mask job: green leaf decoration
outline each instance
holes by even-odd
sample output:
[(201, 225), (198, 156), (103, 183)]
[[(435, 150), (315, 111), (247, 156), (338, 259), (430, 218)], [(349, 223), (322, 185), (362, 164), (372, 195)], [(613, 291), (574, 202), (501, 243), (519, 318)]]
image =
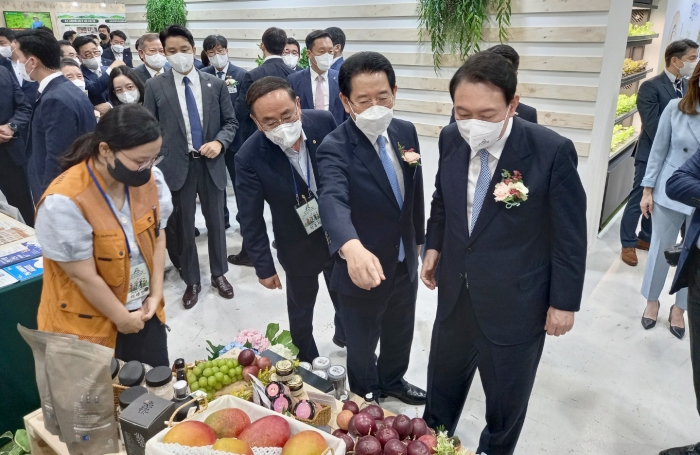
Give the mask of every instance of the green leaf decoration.
[(207, 349), (206, 349), (209, 354), (208, 360), (213, 360), (219, 357), (221, 351), (224, 347), (223, 345), (219, 345), (215, 346), (210, 340), (205, 340), (208, 345)]
[(275, 340), (275, 344), (281, 344), (288, 347), (292, 342), (292, 340), (291, 333), (287, 330), (283, 330)]
[(248, 349), (252, 349), (252, 345), (251, 342), (247, 340), (245, 344), (244, 343), (244, 347)]
[(15, 446), (9, 453), (9, 455), (22, 455), (26, 453), (20, 446)]
[(272, 342), (274, 338), (278, 332), (280, 328), (279, 324), (277, 323), (269, 323), (267, 327), (265, 337), (273, 344)]
[(13, 440), (13, 436), (12, 432), (8, 431), (1, 435), (0, 436), (0, 440), (4, 439), (8, 439)]
[(31, 452), (31, 449), (28, 436), (26, 430), (22, 429), (16, 430), (14, 441), (23, 451), (28, 453)]
[(304, 69), (308, 68), (309, 66), (309, 58), (307, 54), (307, 48), (305, 47), (301, 50), (300, 54), (300, 58), (297, 65)]

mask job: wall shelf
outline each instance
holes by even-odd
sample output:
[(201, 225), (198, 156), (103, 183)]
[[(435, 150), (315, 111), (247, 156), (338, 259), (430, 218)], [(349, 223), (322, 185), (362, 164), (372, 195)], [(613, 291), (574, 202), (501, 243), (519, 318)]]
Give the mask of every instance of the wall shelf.
[(648, 74), (652, 72), (652, 69), (648, 69), (644, 71), (627, 76), (622, 77), (620, 86), (623, 87), (631, 84), (638, 81), (646, 78)]
[(639, 138), (639, 133), (635, 133), (629, 140), (619, 145), (615, 150), (611, 151), (609, 158), (609, 162), (613, 160), (618, 156), (622, 154), (635, 146)]
[(658, 9), (658, 6), (656, 5), (655, 5), (637, 1), (633, 2), (633, 9)]
[(644, 46), (652, 43), (653, 39), (658, 38), (659, 34), (657, 33), (652, 35), (632, 36), (628, 36), (627, 45), (628, 47), (635, 46)]
[(620, 116), (616, 118), (615, 123), (616, 124), (620, 123), (626, 119), (632, 116), (639, 111), (636, 107), (630, 111), (621, 115)]

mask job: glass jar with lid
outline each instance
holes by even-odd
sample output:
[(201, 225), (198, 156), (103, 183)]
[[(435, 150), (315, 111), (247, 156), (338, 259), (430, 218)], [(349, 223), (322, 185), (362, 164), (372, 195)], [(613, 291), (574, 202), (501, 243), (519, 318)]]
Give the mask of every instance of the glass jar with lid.
[(122, 366), (118, 374), (119, 384), (126, 387), (132, 387), (140, 385), (143, 385), (146, 372), (145, 366), (140, 361), (129, 361)]
[(314, 371), (326, 371), (330, 368), (331, 364), (331, 360), (327, 357), (321, 356), (313, 360), (312, 367)]
[(277, 378), (279, 381), (285, 383), (289, 381), (294, 373), (294, 367), (292, 362), (288, 360), (280, 360), (275, 364)]
[(171, 400), (173, 397), (173, 383), (175, 380), (172, 373), (172, 368), (165, 366), (160, 366), (154, 368), (145, 375), (146, 385), (148, 392), (166, 400)]
[(346, 390), (346, 368), (340, 365), (332, 365), (327, 371), (328, 379), (332, 382), (334, 389), (334, 395), (336, 399), (340, 400), (340, 397), (348, 394)]
[(300, 397), (303, 393), (303, 387), (304, 383), (302, 378), (299, 374), (294, 374), (287, 383), (292, 397)]

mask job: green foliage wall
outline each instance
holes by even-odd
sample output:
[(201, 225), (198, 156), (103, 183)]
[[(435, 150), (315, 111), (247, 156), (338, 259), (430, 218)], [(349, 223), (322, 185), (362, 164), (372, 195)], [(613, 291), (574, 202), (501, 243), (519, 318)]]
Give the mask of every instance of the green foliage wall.
[(146, 7), (146, 15), (148, 31), (154, 33), (158, 33), (166, 27), (175, 24), (186, 26), (187, 12), (184, 0), (147, 0)]

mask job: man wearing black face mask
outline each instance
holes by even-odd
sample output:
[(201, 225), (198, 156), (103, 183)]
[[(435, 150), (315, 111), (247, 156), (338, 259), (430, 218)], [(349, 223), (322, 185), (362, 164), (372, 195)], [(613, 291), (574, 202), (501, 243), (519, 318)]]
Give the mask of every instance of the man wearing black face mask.
[(103, 49), (107, 49), (111, 46), (110, 37), (111, 30), (110, 27), (102, 23), (98, 28), (98, 32), (100, 40), (100, 45)]

